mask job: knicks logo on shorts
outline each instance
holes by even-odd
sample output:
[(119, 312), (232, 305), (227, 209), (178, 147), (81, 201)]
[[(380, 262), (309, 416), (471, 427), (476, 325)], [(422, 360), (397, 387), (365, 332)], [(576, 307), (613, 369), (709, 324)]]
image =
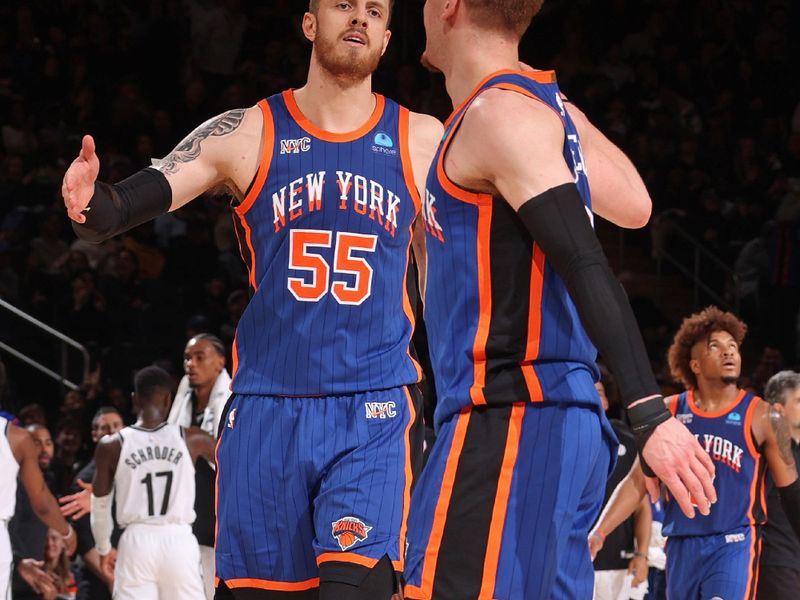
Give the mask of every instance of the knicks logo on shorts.
[(332, 535), (337, 541), (342, 551), (349, 549), (357, 543), (363, 541), (368, 537), (368, 533), (373, 527), (367, 526), (364, 522), (352, 516), (348, 516), (340, 519), (332, 523)]

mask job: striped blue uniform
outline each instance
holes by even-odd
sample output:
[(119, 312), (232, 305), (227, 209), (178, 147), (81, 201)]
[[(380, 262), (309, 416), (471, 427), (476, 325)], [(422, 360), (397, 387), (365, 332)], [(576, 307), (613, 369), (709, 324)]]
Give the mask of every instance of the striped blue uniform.
[(761, 541), (760, 528), (766, 517), (766, 503), (764, 497), (765, 460), (754, 440), (752, 432), (752, 419), (759, 398), (743, 390), (728, 408), (712, 414), (698, 409), (691, 390), (669, 399), (671, 411), (695, 436), (711, 457), (716, 467), (715, 487), (719, 499), (707, 517), (698, 513), (693, 519), (688, 519), (673, 500), (666, 503), (663, 533), (670, 538), (667, 544), (667, 596), (674, 600), (707, 600), (718, 596), (727, 600), (749, 600), (755, 597)]
[(616, 453), (616, 438), (605, 417), (594, 384), (598, 377), (596, 354), (563, 282), (513, 210), (502, 198), (465, 190), (447, 178), (444, 166), (445, 155), (471, 103), (486, 89), (499, 88), (524, 95), (551, 108), (564, 124), (563, 159), (571, 170), (590, 217), (591, 197), (578, 134), (562, 103), (553, 72), (521, 73), (507, 70), (486, 78), (447, 120), (445, 134), (430, 171), (422, 211), (427, 231), (428, 282), (425, 306), (425, 319), (437, 390), (437, 441), (413, 496), (407, 573), (408, 598), (552, 598), (592, 596), (593, 572), (585, 537), (601, 506), (605, 481)]
[(301, 114), (291, 90), (259, 102), (264, 121), (261, 162), (252, 187), (234, 213), (240, 250), (248, 266), (252, 298), (239, 323), (234, 344), (233, 393), (218, 446), (217, 575), (229, 587), (255, 587), (269, 590), (300, 591), (319, 586), (318, 565), (331, 560), (371, 566), (386, 554), (402, 570), (412, 474), (411, 461), (421, 446), (414, 442), (419, 411), (415, 385), (422, 373), (410, 353), (413, 313), (406, 289), (412, 226), (420, 206), (411, 171), (408, 139), (409, 111), (377, 94), (375, 112), (359, 130), (343, 135), (319, 130)]

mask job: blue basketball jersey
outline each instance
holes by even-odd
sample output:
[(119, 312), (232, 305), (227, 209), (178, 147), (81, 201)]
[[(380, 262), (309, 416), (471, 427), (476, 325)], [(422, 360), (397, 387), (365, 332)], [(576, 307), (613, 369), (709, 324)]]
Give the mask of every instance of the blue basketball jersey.
[(715, 413), (709, 413), (697, 408), (691, 391), (669, 398), (670, 409), (678, 420), (685, 424), (712, 458), (716, 469), (714, 483), (719, 501), (711, 507), (710, 515), (704, 516), (698, 513), (693, 519), (686, 518), (677, 503), (668, 498), (666, 503), (663, 532), (665, 536), (700, 536), (724, 533), (743, 527), (763, 524), (766, 516), (766, 503), (764, 497), (764, 480), (766, 461), (755, 444), (752, 433), (752, 417), (759, 398), (742, 390), (730, 407)]
[(350, 134), (334, 134), (318, 129), (302, 115), (290, 90), (258, 102), (264, 118), (262, 158), (253, 186), (235, 212), (235, 223), (241, 252), (249, 269), (251, 300), (240, 320), (234, 342), (234, 372), (232, 390), (238, 394), (302, 396), (342, 394), (397, 387), (419, 381), (421, 370), (409, 354), (414, 315), (406, 289), (412, 225), (419, 210), (419, 198), (412, 175), (408, 141), (409, 111), (377, 94), (375, 111), (365, 125)]
[(572, 172), (589, 214), (591, 209), (590, 192), (577, 131), (563, 105), (553, 72), (502, 71), (486, 78), (447, 120), (444, 136), (429, 173), (422, 213), (427, 229), (428, 283), (425, 302), (425, 319), (437, 390), (436, 426), (467, 405), (499, 404), (524, 401), (579, 402), (600, 405), (594, 386), (598, 376), (596, 365), (597, 352), (588, 337), (565, 285), (505, 199), (463, 189), (448, 179), (444, 167), (445, 155), (468, 108), (480, 94), (491, 87), (514, 91), (548, 105), (561, 119), (565, 130), (563, 157)]

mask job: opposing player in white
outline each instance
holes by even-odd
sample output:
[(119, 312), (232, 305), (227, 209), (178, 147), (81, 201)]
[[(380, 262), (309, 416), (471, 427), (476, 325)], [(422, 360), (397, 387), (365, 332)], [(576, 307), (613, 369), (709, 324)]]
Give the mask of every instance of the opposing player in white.
[[(95, 454), (97, 469), (93, 484), (91, 525), (103, 572), (114, 579), (113, 596), (115, 600), (204, 600), (198, 542), (190, 530), (195, 518), (194, 506), (195, 492), (194, 463), (199, 456), (214, 461), (213, 439), (198, 428), (185, 429), (165, 422), (171, 403), (171, 380), (165, 371), (157, 367), (146, 367), (135, 375), (133, 401), (138, 418), (137, 423), (101, 440)], [(111, 505), (115, 498), (117, 523), (125, 529), (116, 551), (111, 547), (110, 538), (112, 530)]]
[[(17, 476), (18, 476), (29, 498), (32, 507), (38, 518), (49, 527), (59, 532), (63, 532), (68, 553), (72, 555), (76, 546), (76, 536), (74, 531), (61, 515), (57, 502), (46, 486), (37, 458), (39, 453), (31, 435), (25, 430), (11, 424), (9, 420), (0, 415), (0, 600), (11, 600), (10, 577), (13, 566), (13, 561), (7, 526), (8, 522), (14, 514), (16, 506)], [(31, 561), (21, 575), (37, 593), (56, 592), (51, 577), (42, 570), (43, 563)]]

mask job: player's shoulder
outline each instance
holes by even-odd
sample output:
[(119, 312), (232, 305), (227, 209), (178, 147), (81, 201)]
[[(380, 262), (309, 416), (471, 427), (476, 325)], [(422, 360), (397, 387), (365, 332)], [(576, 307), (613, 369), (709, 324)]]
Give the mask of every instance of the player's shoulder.
[(512, 145), (516, 142), (529, 145), (532, 138), (538, 139), (550, 135), (563, 137), (564, 133), (563, 125), (557, 113), (548, 105), (538, 100), (514, 91), (497, 88), (490, 88), (481, 93), (466, 110), (459, 133), (486, 139), (497, 139)]
[(424, 113), (410, 112), (409, 117), (409, 128), (410, 142), (412, 146), (420, 146), (436, 148), (441, 140), (444, 130), (443, 124), (435, 117)]

